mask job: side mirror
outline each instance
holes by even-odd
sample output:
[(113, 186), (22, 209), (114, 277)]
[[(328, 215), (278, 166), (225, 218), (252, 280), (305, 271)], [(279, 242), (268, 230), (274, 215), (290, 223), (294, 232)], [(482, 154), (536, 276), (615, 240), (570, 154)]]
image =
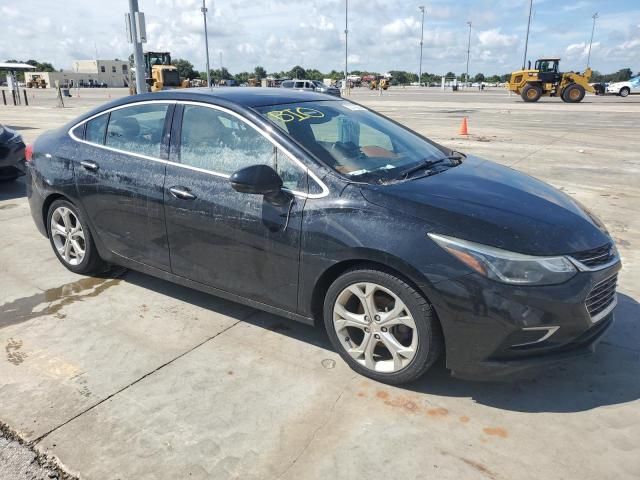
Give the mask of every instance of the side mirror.
[(282, 190), (283, 180), (274, 169), (267, 165), (261, 164), (243, 168), (233, 173), (229, 179), (233, 189), (241, 193), (245, 193), (263, 195), (269, 200), (275, 203), (280, 203), (281, 197), (287, 197)]

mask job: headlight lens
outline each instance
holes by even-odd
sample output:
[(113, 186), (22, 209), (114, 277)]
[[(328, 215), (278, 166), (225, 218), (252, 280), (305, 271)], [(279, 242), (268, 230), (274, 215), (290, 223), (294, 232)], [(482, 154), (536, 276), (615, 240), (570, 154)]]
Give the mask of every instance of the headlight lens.
[(429, 233), (428, 236), (444, 249), (469, 267), (490, 279), (504, 283), (523, 285), (548, 285), (561, 283), (576, 275), (577, 269), (565, 256), (549, 257), (542, 257), (526, 255), (496, 248), (443, 235)]

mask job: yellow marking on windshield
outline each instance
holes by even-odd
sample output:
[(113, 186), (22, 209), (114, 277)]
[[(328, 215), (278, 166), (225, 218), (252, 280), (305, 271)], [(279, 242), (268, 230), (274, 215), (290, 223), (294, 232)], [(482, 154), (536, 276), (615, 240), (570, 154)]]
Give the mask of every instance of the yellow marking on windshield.
[(267, 113), (268, 116), (276, 120), (286, 123), (296, 120), (300, 122), (313, 118), (324, 118), (324, 113), (315, 109), (306, 107), (297, 107), (296, 109), (288, 108), (283, 110), (271, 111)]

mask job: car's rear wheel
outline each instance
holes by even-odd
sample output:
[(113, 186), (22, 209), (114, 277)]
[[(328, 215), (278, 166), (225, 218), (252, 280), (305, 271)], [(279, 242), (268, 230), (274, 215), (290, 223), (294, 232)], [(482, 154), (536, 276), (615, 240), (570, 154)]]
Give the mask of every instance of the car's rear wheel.
[(47, 226), (51, 245), (57, 257), (66, 268), (75, 273), (82, 274), (91, 274), (104, 269), (105, 265), (98, 253), (91, 233), (79, 210), (71, 203), (65, 200), (56, 200), (50, 206), (47, 218)]
[(334, 347), (351, 368), (363, 375), (385, 383), (398, 384), (409, 382), (421, 376), (438, 358), (442, 350), (442, 334), (433, 309), (424, 296), (403, 280), (393, 274), (380, 270), (359, 268), (347, 271), (332, 284), (327, 293), (324, 304), (324, 320), (326, 329)]
[(620, 90), (619, 95), (622, 97), (626, 97), (630, 94), (630, 90), (628, 87), (624, 87)]

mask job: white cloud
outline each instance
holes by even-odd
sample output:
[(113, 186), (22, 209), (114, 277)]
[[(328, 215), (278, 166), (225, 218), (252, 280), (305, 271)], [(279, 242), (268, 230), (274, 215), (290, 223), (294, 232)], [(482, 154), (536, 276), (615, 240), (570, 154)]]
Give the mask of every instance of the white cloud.
[(383, 34), (390, 36), (403, 36), (412, 33), (416, 32), (420, 27), (421, 23), (417, 19), (413, 17), (409, 17), (402, 19), (397, 19), (390, 23), (384, 25), (381, 30)]
[(497, 29), (492, 29), (478, 32), (477, 35), (481, 46), (488, 47), (507, 47), (512, 46), (516, 44), (518, 39), (517, 35), (510, 35), (501, 33), (500, 28), (495, 28)]

